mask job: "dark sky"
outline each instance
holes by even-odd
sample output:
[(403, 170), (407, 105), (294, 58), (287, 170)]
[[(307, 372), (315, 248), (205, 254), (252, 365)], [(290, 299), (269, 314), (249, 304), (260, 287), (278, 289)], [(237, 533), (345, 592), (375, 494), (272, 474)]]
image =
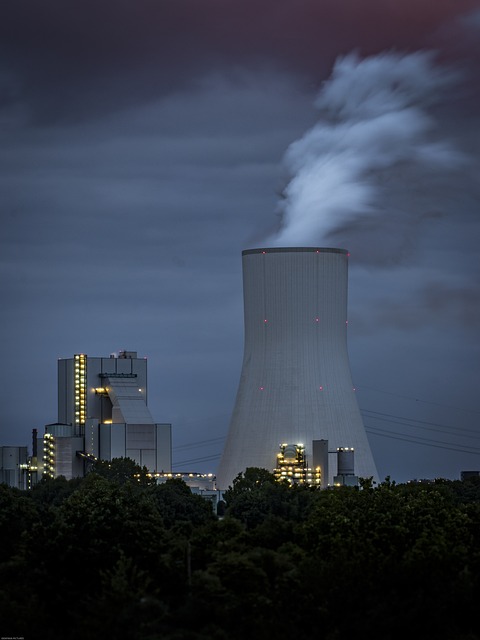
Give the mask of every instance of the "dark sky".
[[(349, 350), (353, 376), (379, 473), (400, 480), (438, 476), (456, 478), (463, 469), (480, 469), (479, 340), (480, 313), (478, 241), (480, 237), (478, 162), (480, 143), (480, 2), (461, 0), (180, 0), (5, 0), (0, 11), (0, 94), (1, 148), (0, 320), (3, 339), (0, 408), (0, 444), (30, 445), (31, 429), (56, 420), (56, 360), (80, 352), (99, 357), (124, 348), (149, 358), (149, 407), (157, 422), (173, 422), (175, 468), (215, 471), (237, 390), (243, 350), (242, 249), (265, 245), (285, 219), (285, 198), (292, 180), (292, 152), (303, 160), (321, 122), (323, 137), (351, 127), (374, 89), (376, 104), (382, 104), (382, 81), (408, 98), (408, 106), (396, 111), (379, 144), (377, 120), (361, 120), (362, 126), (374, 122), (372, 138), (345, 136), (341, 153), (355, 165), (349, 184), (328, 186), (318, 194), (320, 210), (331, 193), (368, 193), (365, 206), (352, 205), (335, 223), (325, 207), (326, 230), (309, 234), (301, 244), (345, 247), (350, 250), (349, 311)], [(353, 69), (339, 100), (322, 98), (338, 59), (355, 53)], [(408, 64), (422, 51), (435, 51), (426, 68), (409, 70)], [(390, 61), (392, 79), (375, 70), (377, 60)], [(407, 63), (401, 79), (393, 78), (403, 59)], [(333, 141), (328, 163), (339, 148)], [(324, 138), (314, 153), (325, 153)]]

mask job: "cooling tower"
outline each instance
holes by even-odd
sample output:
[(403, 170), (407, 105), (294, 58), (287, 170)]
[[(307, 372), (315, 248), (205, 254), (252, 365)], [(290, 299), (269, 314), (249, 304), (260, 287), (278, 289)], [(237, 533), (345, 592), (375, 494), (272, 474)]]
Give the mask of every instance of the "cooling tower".
[[(328, 440), (328, 450), (336, 453), (338, 447), (353, 447), (355, 451), (355, 475), (363, 477), (378, 476), (360, 413), (352, 381), (347, 349), (347, 300), (348, 254), (346, 250), (333, 248), (256, 248), (243, 251), (244, 311), (245, 331), (244, 357), (240, 381), (227, 439), (217, 474), (217, 486), (225, 490), (237, 475), (248, 467), (274, 469), (280, 443), (303, 443), (308, 461), (312, 459), (312, 440)], [(329, 483), (336, 472), (336, 458), (331, 454)]]

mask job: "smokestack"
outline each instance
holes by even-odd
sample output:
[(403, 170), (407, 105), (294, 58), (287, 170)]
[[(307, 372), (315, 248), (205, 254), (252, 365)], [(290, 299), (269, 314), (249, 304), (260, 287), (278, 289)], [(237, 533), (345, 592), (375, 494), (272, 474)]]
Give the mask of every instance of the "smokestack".
[(37, 446), (38, 448), (37, 441), (37, 437), (38, 437), (36, 428), (32, 428), (32, 457), (36, 458), (37, 456)]
[(312, 461), (314, 440), (328, 440), (329, 449), (346, 446), (355, 448), (357, 475), (377, 479), (377, 472), (360, 413), (352, 382), (347, 350), (347, 286), (348, 252), (342, 249), (301, 247), (255, 249), (243, 251), (245, 341), (243, 367), (227, 440), (217, 474), (217, 485), (225, 490), (237, 475), (248, 467), (259, 467), (274, 470), (279, 443), (304, 443), (308, 463)]

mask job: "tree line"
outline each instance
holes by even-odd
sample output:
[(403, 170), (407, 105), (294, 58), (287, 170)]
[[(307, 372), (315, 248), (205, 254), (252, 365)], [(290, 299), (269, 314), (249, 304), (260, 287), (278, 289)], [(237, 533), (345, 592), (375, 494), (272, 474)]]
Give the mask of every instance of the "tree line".
[(267, 470), (251, 468), (238, 476), (225, 494), (225, 516), (218, 519), (209, 502), (192, 493), (182, 480), (172, 479), (157, 486), (135, 462), (123, 459), (97, 464), (85, 478), (44, 480), (27, 493), (0, 484), (0, 635), (51, 640), (94, 640), (107, 637), (113, 640), (229, 640), (284, 639), (306, 635), (327, 640), (355, 637), (388, 640), (407, 638), (474, 640), (480, 637), (477, 611), (480, 593), (480, 478), (458, 481), (438, 480), (433, 484), (396, 484), (388, 479), (376, 487), (364, 479), (360, 488), (342, 487), (322, 491), (278, 483)]

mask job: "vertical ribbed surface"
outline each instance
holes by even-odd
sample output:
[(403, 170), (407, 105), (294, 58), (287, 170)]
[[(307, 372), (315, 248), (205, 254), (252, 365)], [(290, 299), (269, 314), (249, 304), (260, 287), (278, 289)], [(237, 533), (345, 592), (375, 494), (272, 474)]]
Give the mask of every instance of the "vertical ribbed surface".
[[(330, 451), (340, 447), (355, 447), (355, 475), (378, 477), (353, 388), (347, 352), (347, 252), (341, 249), (309, 248), (276, 248), (243, 251), (245, 334), (244, 358), (238, 391), (227, 440), (217, 474), (217, 485), (224, 490), (229, 486), (237, 474), (252, 466), (273, 470), (280, 443), (304, 443), (309, 461), (312, 454), (312, 440), (328, 439)], [(336, 474), (336, 460), (331, 457), (330, 477)]]

